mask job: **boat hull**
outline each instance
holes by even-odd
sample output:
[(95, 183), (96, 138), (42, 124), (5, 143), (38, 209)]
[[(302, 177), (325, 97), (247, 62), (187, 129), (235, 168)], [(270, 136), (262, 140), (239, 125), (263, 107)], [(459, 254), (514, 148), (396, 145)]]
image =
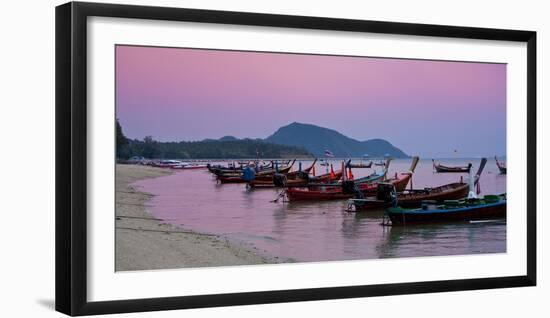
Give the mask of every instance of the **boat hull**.
[(438, 191), (437, 188), (431, 191), (427, 191), (424, 195), (422, 191), (414, 193), (415, 192), (407, 193), (398, 193), (398, 205), (403, 207), (410, 208), (415, 208), (420, 206), (422, 201), (428, 200), (432, 200), (438, 202), (446, 200), (453, 200), (462, 199), (468, 196), (469, 190), (469, 185), (465, 183), (457, 183), (444, 186), (450, 188), (448, 190)]
[(441, 173), (469, 173), (470, 170), (468, 168), (458, 167), (451, 167), (435, 166), (435, 168), (436, 172)]
[[(306, 186), (311, 183), (321, 184), (326, 183), (332, 182), (338, 180), (342, 177), (342, 172), (336, 172), (332, 178), (330, 175), (331, 174), (321, 175), (317, 177), (312, 177), (308, 179), (301, 178), (294, 174), (287, 174), (287, 179), (285, 187), (302, 187)], [(280, 187), (273, 182), (273, 175), (269, 178), (255, 179), (249, 183), (249, 186), (253, 188), (269, 188)]]
[[(465, 183), (454, 183), (427, 190), (412, 190), (401, 192), (397, 192), (397, 205), (406, 208), (417, 208), (421, 206), (422, 201), (431, 200), (431, 201), (442, 202), (446, 200), (456, 200), (466, 198), (469, 192), (469, 186)], [(349, 201), (350, 205), (353, 205), (353, 209), (347, 209), (350, 211), (366, 211), (376, 209), (384, 208), (392, 206), (392, 202), (377, 200), (376, 197), (369, 197), (364, 199), (354, 199)]]
[(311, 191), (298, 189), (288, 189), (286, 193), (287, 197), (289, 201), (318, 201), (339, 200), (348, 199), (353, 197), (353, 194), (347, 194), (342, 192), (341, 188), (336, 188), (330, 187), (334, 189), (322, 190), (315, 190)]
[(348, 168), (371, 168), (373, 164), (373, 162), (372, 161), (367, 164), (363, 163), (355, 163), (357, 164), (350, 163), (348, 164)]
[(377, 210), (389, 207), (393, 204), (388, 201), (381, 200), (377, 200), (376, 197), (372, 197), (364, 199), (350, 199), (348, 203), (348, 207), (347, 212), (362, 212), (366, 211)]
[(471, 165), (467, 166), (463, 166), (453, 167), (445, 166), (435, 162), (433, 159), (432, 161), (434, 169), (437, 173), (469, 173), (471, 168)]
[[(286, 194), (288, 201), (318, 201), (341, 200), (353, 198), (356, 195), (352, 193), (345, 193), (340, 185), (329, 185), (325, 186), (321, 185), (319, 186), (304, 188), (295, 188), (287, 189)], [(365, 195), (369, 195), (375, 193), (377, 189), (377, 182), (382, 181), (385, 177), (382, 175), (370, 179), (367, 181), (363, 181), (355, 186)], [(409, 175), (402, 179), (400, 179), (393, 181), (401, 188), (405, 188), (411, 176)]]
[(226, 183), (245, 183), (246, 181), (240, 176), (232, 176), (228, 177), (224, 176), (218, 176), (217, 178), (218, 182), (225, 184)]
[[(249, 181), (249, 186), (253, 188), (270, 188), (279, 187), (273, 182), (272, 178), (271, 180), (254, 180), (250, 182)], [(309, 180), (298, 178), (294, 179), (290, 179), (286, 181), (286, 183), (285, 187), (291, 187), (306, 186)]]
[(453, 222), (465, 222), (475, 220), (502, 218), (506, 218), (506, 201), (501, 201), (501, 202), (477, 206), (473, 206), (454, 209), (430, 210), (403, 210), (391, 208), (386, 212), (393, 225), (400, 225), (426, 223)]

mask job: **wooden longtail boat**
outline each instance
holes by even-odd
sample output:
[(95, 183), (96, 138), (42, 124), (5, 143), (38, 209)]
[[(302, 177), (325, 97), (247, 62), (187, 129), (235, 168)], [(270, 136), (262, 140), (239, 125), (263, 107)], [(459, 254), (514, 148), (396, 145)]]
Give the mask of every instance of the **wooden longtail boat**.
[(348, 166), (350, 168), (371, 168), (373, 163), (371, 160), (369, 163), (362, 163), (364, 162), (356, 163), (349, 163)]
[[(393, 205), (398, 205), (402, 207), (415, 208), (420, 207), (423, 201), (427, 200), (437, 202), (442, 202), (445, 200), (454, 200), (466, 198), (470, 190), (469, 184), (461, 181), (460, 182), (452, 183), (433, 188), (415, 189), (400, 191), (396, 188), (393, 190), (388, 190), (388, 188), (383, 186), (377, 189), (377, 195), (373, 197), (349, 199), (347, 211), (362, 211), (380, 208), (389, 207)], [(487, 162), (487, 158), (482, 158), (481, 162), (475, 177), (474, 185), (478, 184), (482, 172)], [(393, 191), (393, 196), (383, 191), (389, 192)]]
[[(213, 165), (207, 164), (207, 167), (210, 172), (216, 175), (220, 175), (235, 174), (242, 173), (244, 168), (248, 167), (252, 167), (259, 172), (260, 171), (266, 171), (270, 170), (274, 173), (276, 162), (272, 161), (268, 164), (262, 163), (261, 165), (258, 160), (257, 162), (247, 164), (247, 165), (231, 163), (227, 166), (217, 165)], [(281, 162), (280, 166), (284, 168), (290, 164), (291, 160)]]
[(219, 175), (233, 173), (242, 173), (242, 171), (243, 167), (239, 166), (227, 166), (225, 167), (220, 165), (214, 166), (210, 165), (210, 166), (207, 165), (208, 170), (212, 173), (216, 175)]
[(441, 165), (440, 163), (436, 163), (434, 159), (432, 159), (433, 167), (436, 172), (441, 173), (467, 173), (469, 172), (471, 168), (471, 163), (467, 166), (461, 166), (453, 167)]
[[(292, 188), (286, 189), (286, 196), (289, 201), (318, 201), (335, 200), (348, 199), (354, 197), (357, 191), (368, 193), (376, 190), (376, 186), (372, 185), (385, 179), (389, 165), (390, 159), (388, 159), (383, 173), (374, 173), (366, 177), (360, 178), (352, 181), (346, 180), (339, 184), (316, 185), (302, 188)], [(411, 176), (402, 174), (400, 178), (396, 178), (391, 181), (400, 187), (405, 187)]]
[[(423, 201), (428, 200), (439, 202), (446, 200), (464, 199), (469, 194), (469, 184), (462, 182), (456, 182), (433, 188), (406, 190), (399, 192), (395, 192), (398, 206), (413, 208), (414, 207), (419, 207)], [(361, 199), (350, 199), (348, 203), (348, 211), (365, 211), (380, 208), (391, 207), (394, 203), (390, 198), (377, 195), (376, 197), (369, 197)]]
[[(232, 167), (219, 169), (213, 168), (215, 175), (232, 176), (237, 176), (242, 173), (244, 169), (253, 166), (245, 166), (241, 167)], [(257, 168), (253, 167), (256, 172), (256, 174), (260, 175), (265, 174), (272, 174), (276, 172), (276, 169), (272, 163), (266, 166), (262, 166)], [(278, 167), (279, 171), (284, 173), (288, 172), (294, 163), (295, 159), (290, 165)]]
[[(232, 173), (226, 173), (220, 174), (216, 176), (217, 180), (218, 180), (223, 183), (227, 183), (226, 181), (233, 183), (240, 182), (235, 179), (237, 179), (242, 178), (243, 174), (243, 172), (236, 172)], [(258, 180), (262, 180), (266, 181), (272, 180), (273, 175), (277, 173), (275, 170), (265, 170), (267, 171), (263, 171), (256, 173), (256, 177)], [(292, 167), (288, 167), (280, 171), (279, 173), (285, 174)], [(246, 180), (242, 180), (240, 183), (246, 182)]]
[(498, 156), (495, 156), (496, 164), (501, 174), (507, 174), (507, 168), (505, 163), (499, 161), (497, 157)]
[[(243, 169), (247, 167), (245, 166), (229, 166), (225, 167), (221, 166), (217, 165), (219, 166), (210, 166), (209, 169), (210, 172), (216, 175), (220, 175), (235, 174), (242, 173)], [(260, 171), (272, 170), (273, 168), (271, 164), (267, 165), (260, 166), (256, 168), (259, 172)]]
[(307, 174), (293, 178), (287, 178), (287, 175), (281, 174), (275, 174), (272, 179), (267, 181), (255, 179), (247, 184), (252, 188), (271, 188), (278, 187), (283, 188), (298, 187), (302, 187), (306, 186), (310, 183), (321, 184), (333, 182), (339, 180), (342, 176), (342, 171), (338, 171), (331, 175), (330, 173), (313, 177), (308, 176)]
[[(384, 169), (382, 173), (378, 173), (374, 172), (370, 175), (364, 177), (353, 179), (354, 183), (357, 184), (368, 183), (376, 181), (380, 181), (380, 176), (385, 179), (391, 159), (388, 159), (388, 166)], [(348, 179), (346, 175), (344, 174), (342, 175), (346, 178), (337, 182), (318, 184), (311, 182), (306, 186), (310, 189), (314, 189), (317, 187), (321, 187), (325, 189), (328, 187), (342, 187), (342, 182)], [(350, 160), (346, 161), (348, 162), (343, 163), (343, 170), (347, 164), (349, 164)]]
[[(383, 182), (390, 185), (397, 191), (403, 191), (412, 178), (419, 159), (418, 155), (412, 158), (412, 162), (408, 172), (398, 174), (397, 172), (393, 178), (385, 179)], [(353, 188), (349, 187), (343, 186), (343, 191), (349, 193), (353, 193), (356, 197), (363, 198), (366, 196), (371, 196), (377, 193), (379, 181), (376, 182), (356, 185), (355, 184)], [(389, 160), (388, 163), (389, 166)]]
[(342, 172), (340, 171), (317, 176), (310, 176), (310, 173), (313, 169), (317, 160), (316, 158), (309, 167), (300, 171), (300, 170), (287, 173), (276, 173), (271, 176), (265, 176), (257, 177), (247, 183), (250, 188), (262, 188), (285, 187), (292, 187), (305, 186), (311, 183), (325, 184), (339, 180), (342, 176)]
[(243, 183), (247, 182), (242, 178), (242, 175), (238, 175), (240, 176), (217, 176), (217, 181), (221, 183)]
[(496, 195), (487, 195), (480, 199), (451, 200), (445, 201), (441, 205), (431, 201), (424, 201), (421, 208), (417, 209), (408, 209), (400, 207), (394, 207), (386, 209), (386, 215), (391, 221), (391, 225), (402, 225), (423, 223), (446, 222), (466, 222), (476, 220), (502, 218), (506, 218), (506, 194), (498, 196)]
[(286, 189), (286, 197), (288, 201), (317, 201), (338, 200), (351, 198), (355, 194), (349, 194), (342, 191), (341, 187), (336, 187), (332, 186), (325, 189), (321, 188), (315, 189), (315, 190), (307, 188), (290, 188)]
[[(417, 156), (413, 156), (412, 159), (411, 165), (408, 171), (406, 172), (400, 173), (399, 178), (397, 172), (393, 179), (387, 179), (386, 182), (392, 183), (395, 187), (397, 192), (398, 191), (403, 191), (406, 187), (413, 175), (419, 161), (419, 157)], [(390, 161), (388, 161), (388, 166)]]
[[(301, 175), (305, 174), (309, 174), (314, 167), (317, 161), (317, 159), (315, 159), (311, 165), (307, 168), (302, 170), (302, 171), (298, 170), (289, 172), (279, 171), (280, 174), (284, 174), (289, 180), (298, 178)], [(255, 181), (259, 181), (272, 182), (273, 180), (273, 176), (275, 173), (271, 174), (256, 174), (254, 182)]]
[[(243, 172), (239, 172), (241, 173), (237, 173), (223, 174), (217, 175), (217, 180), (221, 183), (244, 183), (248, 181), (242, 178)], [(270, 169), (256, 172), (255, 177), (258, 178), (265, 177), (272, 178), (275, 173), (280, 173), (284, 174), (289, 172), (296, 160), (295, 158), (291, 164), (286, 167), (281, 168), (277, 170), (278, 169)]]
[(349, 187), (348, 189), (344, 189), (344, 193), (345, 192), (351, 195), (364, 197), (372, 195), (376, 193), (378, 186), (379, 182), (384, 182), (390, 184), (395, 188), (401, 191), (406, 188), (407, 185), (412, 177), (412, 173), (400, 173), (389, 179), (381, 180), (369, 183), (362, 183), (357, 185), (353, 188)]
[(256, 172), (256, 177), (267, 176), (271, 176), (276, 173), (280, 173), (284, 174), (289, 173), (293, 166), (296, 160), (295, 158), (289, 165), (271, 169), (263, 170)]

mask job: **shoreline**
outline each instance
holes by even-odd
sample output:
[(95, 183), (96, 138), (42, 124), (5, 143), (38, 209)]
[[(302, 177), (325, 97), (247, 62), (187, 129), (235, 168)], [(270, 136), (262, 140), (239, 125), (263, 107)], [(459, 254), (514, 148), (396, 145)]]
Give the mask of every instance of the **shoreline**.
[(205, 234), (167, 224), (163, 220), (155, 218), (147, 210), (147, 204), (154, 195), (136, 190), (131, 184), (140, 180), (165, 176), (172, 174), (172, 170), (145, 166), (117, 164), (115, 188), (116, 193), (115, 206), (115, 271), (189, 268), (219, 266), (246, 265), (279, 263), (276, 260), (262, 256), (240, 244), (236, 244), (221, 236), (210, 234)]

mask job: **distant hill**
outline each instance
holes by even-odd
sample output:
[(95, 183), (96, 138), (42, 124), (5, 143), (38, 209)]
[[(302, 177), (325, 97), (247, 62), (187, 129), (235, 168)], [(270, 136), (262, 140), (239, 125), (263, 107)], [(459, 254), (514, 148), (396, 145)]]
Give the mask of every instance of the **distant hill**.
[(409, 156), (388, 142), (382, 139), (374, 139), (363, 141), (359, 141), (348, 137), (334, 130), (313, 125), (294, 122), (286, 126), (281, 127), (272, 135), (264, 140), (271, 143), (305, 148), (314, 155), (318, 157), (324, 157), (324, 152), (327, 148), (337, 157), (360, 157), (366, 154), (372, 157), (380, 157), (388, 154), (395, 158), (405, 158)]
[(308, 124), (294, 123), (280, 128), (272, 135), (265, 139), (258, 138), (254, 139), (247, 138), (239, 139), (233, 136), (225, 136), (218, 139), (206, 139), (199, 141), (162, 142), (154, 140), (150, 135), (141, 140), (125, 138), (122, 128), (117, 119), (116, 124), (116, 150), (117, 158), (127, 159), (133, 156), (141, 156), (151, 159), (195, 159), (254, 158), (258, 156), (262, 158), (285, 158), (324, 157), (324, 149), (329, 149), (337, 157), (359, 157), (365, 154), (375, 157), (387, 154), (396, 158), (403, 158), (408, 156), (385, 140), (379, 139), (360, 141), (347, 137), (334, 130)]
[(220, 141), (234, 141), (239, 140), (239, 139), (233, 136), (227, 135), (229, 136), (220, 137), (222, 138), (218, 139)]

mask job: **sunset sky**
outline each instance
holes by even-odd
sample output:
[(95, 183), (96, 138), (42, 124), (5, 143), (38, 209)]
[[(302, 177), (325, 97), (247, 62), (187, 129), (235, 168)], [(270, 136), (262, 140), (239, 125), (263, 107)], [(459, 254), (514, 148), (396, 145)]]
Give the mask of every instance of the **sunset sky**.
[(126, 137), (141, 139), (148, 134), (161, 141), (188, 141), (232, 135), (237, 137), (265, 138), (282, 126), (295, 122), (308, 123), (336, 130), (347, 136), (360, 140), (383, 138), (409, 154), (429, 157), (480, 156), (504, 155), (506, 150), (506, 64), (497, 64), (332, 56), (170, 48), (116, 46), (116, 112)]

